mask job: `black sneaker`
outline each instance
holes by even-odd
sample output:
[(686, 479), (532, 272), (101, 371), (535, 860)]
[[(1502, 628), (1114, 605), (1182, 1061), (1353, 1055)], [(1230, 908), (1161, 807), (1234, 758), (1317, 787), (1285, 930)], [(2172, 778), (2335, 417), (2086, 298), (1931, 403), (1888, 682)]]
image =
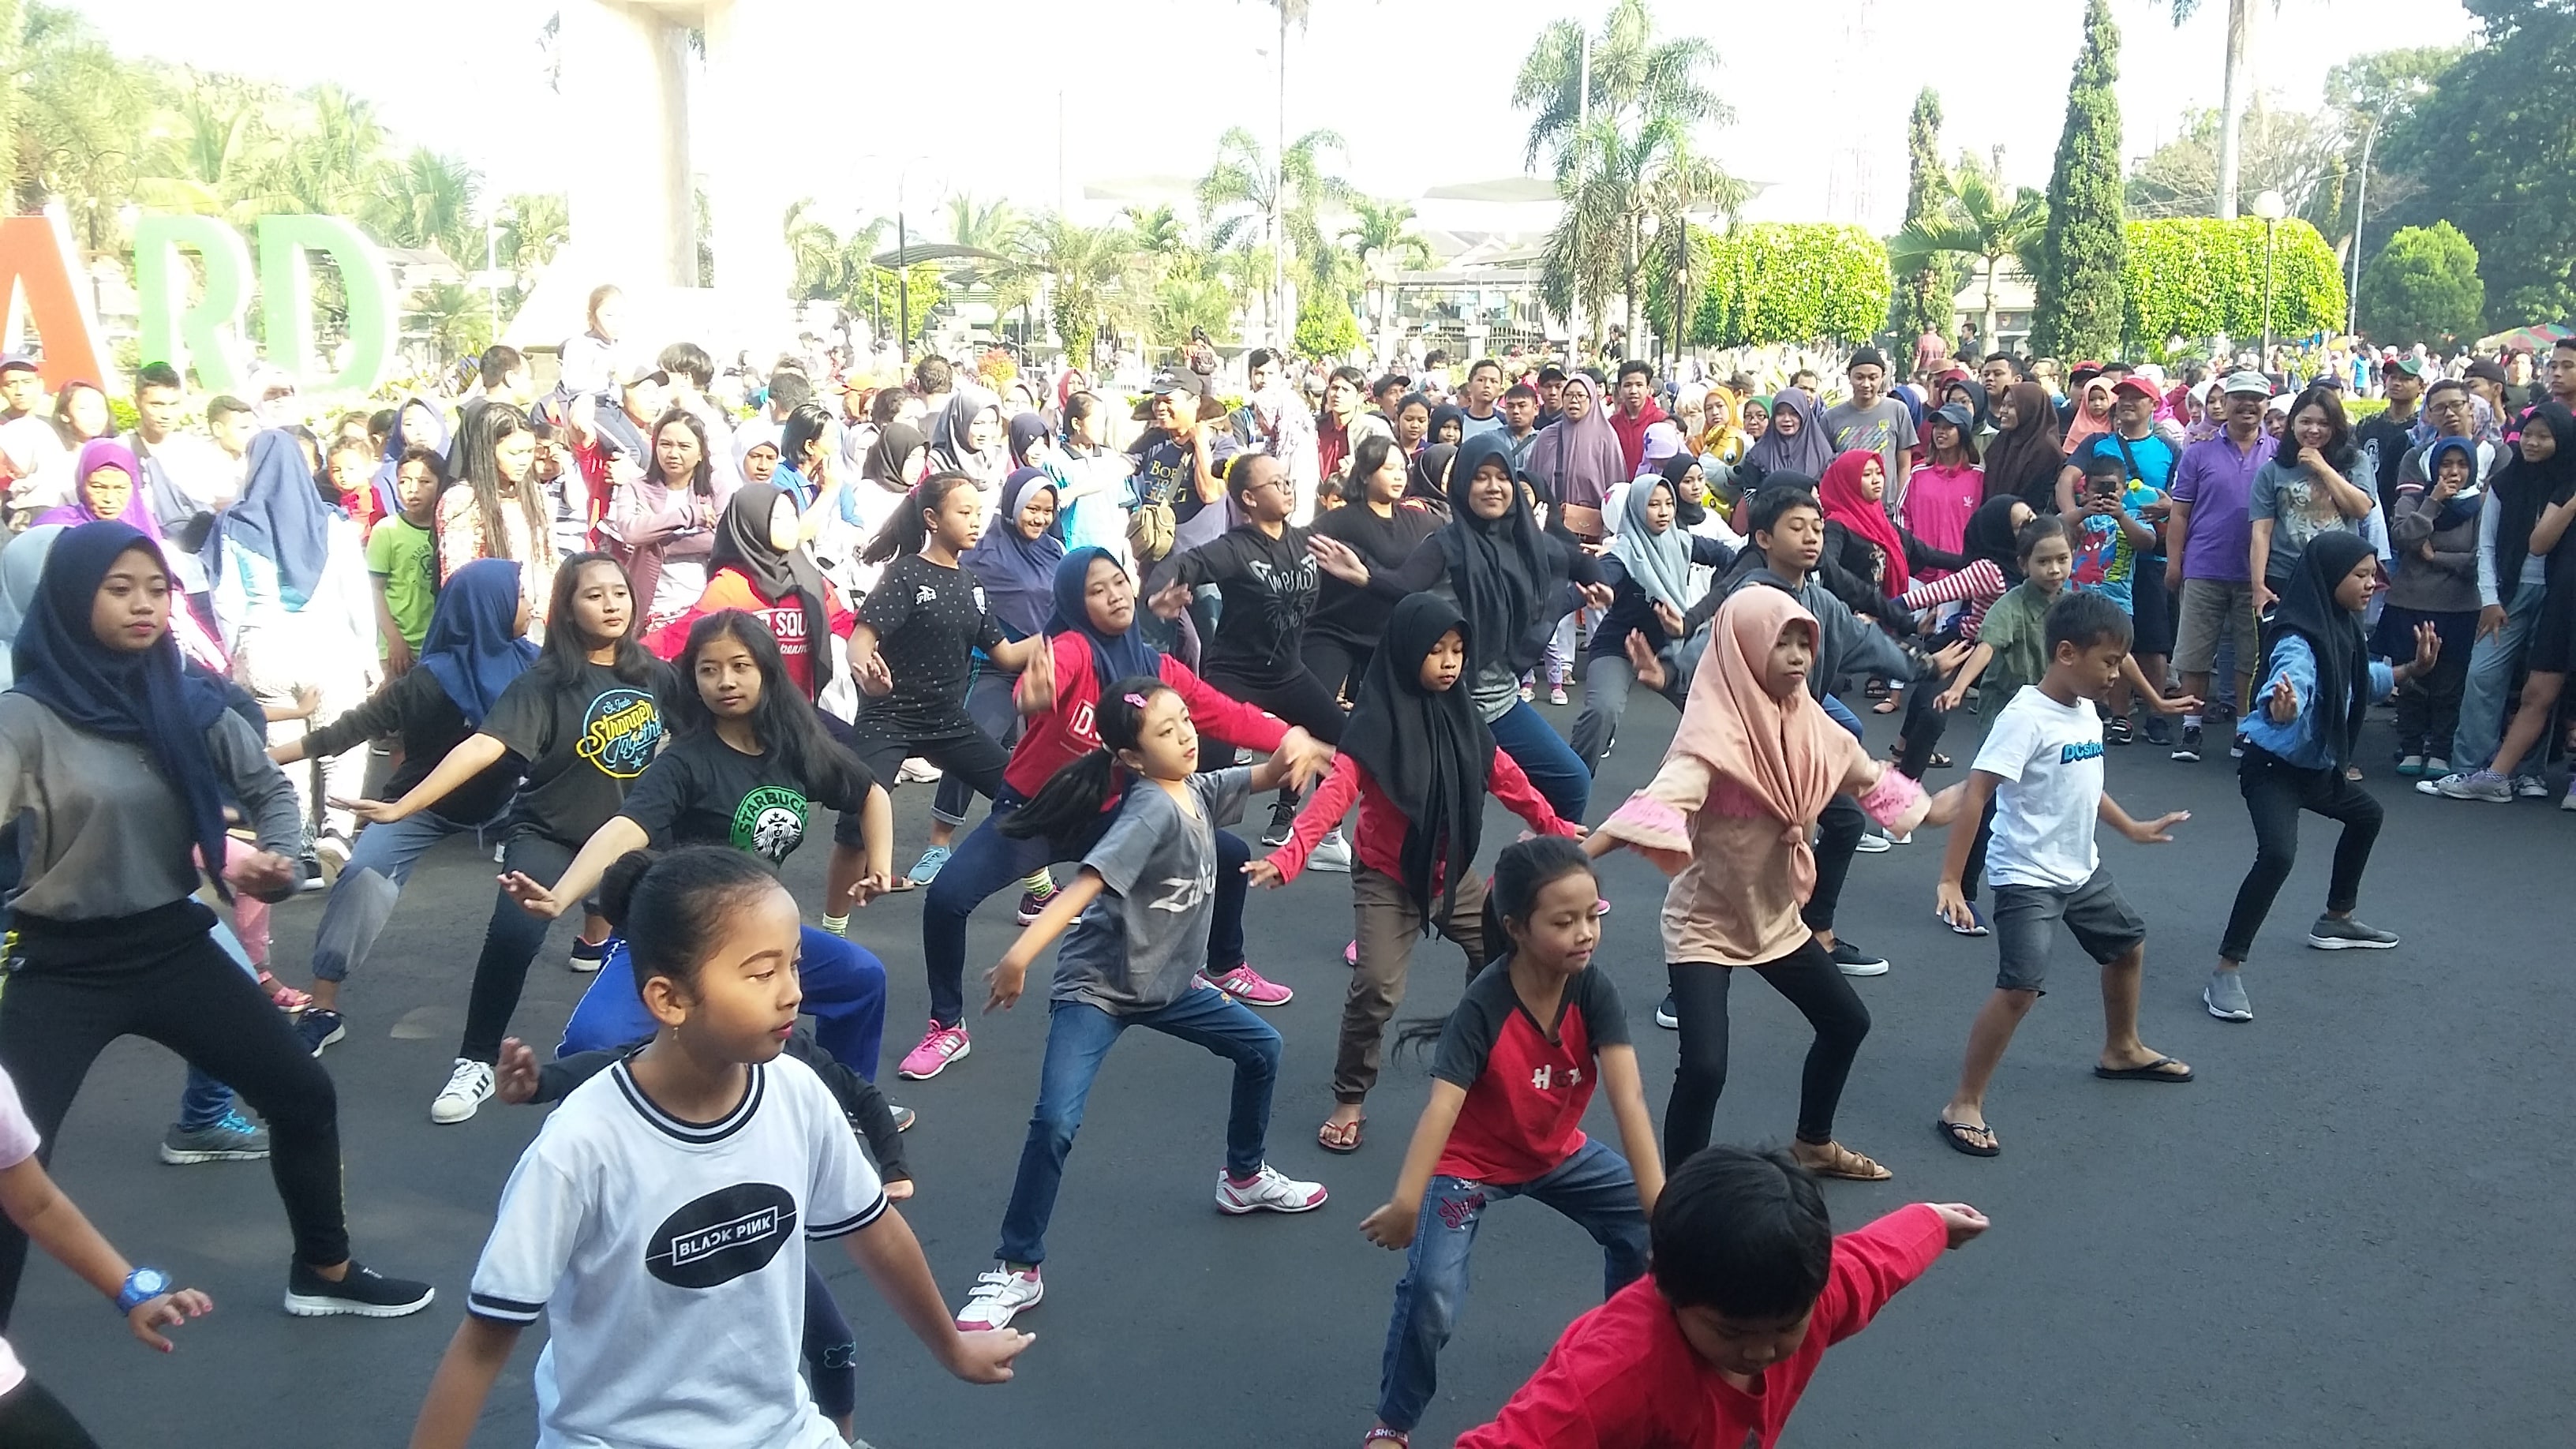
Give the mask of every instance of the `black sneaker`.
[(2201, 726), (2187, 724), (2182, 729), (2179, 743), (2172, 749), (2170, 758), (2175, 761), (2196, 763), (2200, 761), (2203, 742), (2203, 730)]
[(1266, 847), (1275, 849), (1284, 845), (1289, 841), (1297, 813), (1297, 807), (1289, 801), (1276, 801), (1273, 806), (1270, 822), (1262, 836), (1261, 843)]
[(1849, 977), (1873, 977), (1887, 974), (1891, 968), (1887, 960), (1855, 946), (1847, 940), (1838, 940), (1829, 954), (1842, 974)]
[(596, 943), (583, 940), (577, 936), (569, 954), (568, 963), (571, 969), (578, 973), (596, 973), (602, 969), (609, 951), (611, 938), (604, 938)]
[(1673, 995), (1669, 990), (1654, 1012), (1654, 1019), (1657, 1026), (1664, 1029), (1677, 1031), (1680, 1024)]
[(2134, 743), (2135, 735), (2132, 721), (2126, 716), (2114, 716), (2105, 722), (2106, 739), (2109, 744), (2117, 746), (2126, 746)]
[(345, 1023), (342, 1014), (332, 1010), (309, 1007), (295, 1019), (296, 1031), (314, 1056), (318, 1057), (327, 1046), (343, 1040), (345, 1036)]
[(2173, 741), (2171, 726), (2166, 715), (2159, 713), (2151, 713), (2145, 718), (2143, 729), (2144, 738), (2152, 746), (2169, 747)]
[(338, 1282), (329, 1281), (299, 1260), (291, 1265), (289, 1283), (283, 1302), (284, 1312), (298, 1317), (349, 1316), (388, 1318), (406, 1316), (426, 1308), (435, 1298), (435, 1290), (426, 1283), (385, 1277), (351, 1259), (344, 1277)]

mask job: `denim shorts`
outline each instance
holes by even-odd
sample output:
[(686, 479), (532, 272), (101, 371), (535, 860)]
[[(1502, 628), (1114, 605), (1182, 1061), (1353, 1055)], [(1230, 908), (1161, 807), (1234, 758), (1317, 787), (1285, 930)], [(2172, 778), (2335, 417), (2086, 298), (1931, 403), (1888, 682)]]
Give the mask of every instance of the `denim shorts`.
[(2009, 884), (1995, 885), (1991, 924), (1999, 950), (1998, 989), (2044, 992), (2044, 982), (2054, 937), (2053, 926), (2062, 919), (2087, 954), (2100, 964), (2111, 964), (2145, 939), (2145, 925), (2102, 866), (2085, 883), (2072, 889)]

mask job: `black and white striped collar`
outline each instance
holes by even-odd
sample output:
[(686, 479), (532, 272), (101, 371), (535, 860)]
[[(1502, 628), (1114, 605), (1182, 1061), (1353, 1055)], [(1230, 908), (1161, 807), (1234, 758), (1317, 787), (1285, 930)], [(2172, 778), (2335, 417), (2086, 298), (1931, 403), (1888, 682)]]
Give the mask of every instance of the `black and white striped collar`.
[(738, 1104), (722, 1118), (706, 1123), (689, 1122), (672, 1115), (653, 1102), (633, 1079), (628, 1061), (622, 1059), (609, 1069), (619, 1091), (642, 1119), (665, 1135), (684, 1144), (699, 1146), (719, 1143), (746, 1126), (758, 1110), (765, 1091), (765, 1075), (762, 1063), (748, 1064), (746, 1088)]

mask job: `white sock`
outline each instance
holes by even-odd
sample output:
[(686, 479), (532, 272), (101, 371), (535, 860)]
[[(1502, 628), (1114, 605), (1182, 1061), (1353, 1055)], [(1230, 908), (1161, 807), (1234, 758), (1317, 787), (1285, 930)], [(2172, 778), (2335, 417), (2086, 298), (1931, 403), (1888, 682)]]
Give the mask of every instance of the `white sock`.
[(2183, 717), (2182, 721), (2184, 728), (2198, 728), (2202, 726), (2202, 716), (2197, 713), (2186, 713)]

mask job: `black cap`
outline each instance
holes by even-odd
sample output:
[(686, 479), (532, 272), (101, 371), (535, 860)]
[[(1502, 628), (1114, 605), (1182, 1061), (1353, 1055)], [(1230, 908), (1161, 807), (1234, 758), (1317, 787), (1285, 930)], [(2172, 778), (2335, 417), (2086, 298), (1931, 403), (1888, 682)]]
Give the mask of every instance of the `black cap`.
[(670, 380), (668, 372), (649, 360), (630, 367), (618, 379), (620, 386), (630, 388), (648, 381), (667, 386)]
[(1887, 367), (1885, 356), (1875, 346), (1863, 346), (1852, 353), (1846, 366), (1846, 371), (1863, 365), (1876, 366), (1884, 372)]
[(1189, 368), (1167, 368), (1156, 373), (1149, 384), (1149, 392), (1160, 395), (1185, 392), (1195, 396), (1204, 396), (1204, 378)]

